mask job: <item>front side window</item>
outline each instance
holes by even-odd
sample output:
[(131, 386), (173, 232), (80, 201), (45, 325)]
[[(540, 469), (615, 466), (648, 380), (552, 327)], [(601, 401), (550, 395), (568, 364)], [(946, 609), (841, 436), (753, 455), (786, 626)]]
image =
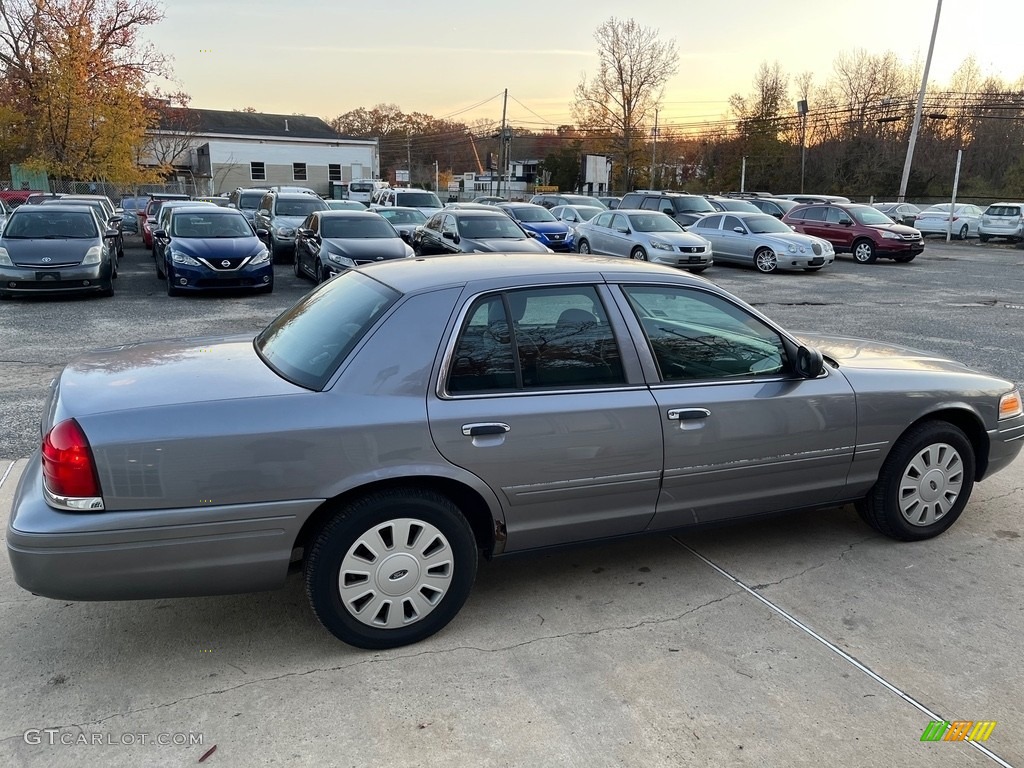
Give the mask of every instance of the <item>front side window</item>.
[(741, 308), (714, 294), (705, 291), (667, 286), (624, 286), (623, 290), (643, 328), (658, 366), (661, 380), (665, 382), (736, 379), (780, 374), (785, 369), (786, 359), (781, 337), (771, 328)]
[(730, 232), (734, 232), (736, 228), (746, 231), (740, 219), (734, 216), (725, 216), (723, 226), (723, 230)]
[(525, 390), (570, 387), (574, 388), (617, 385), (625, 382), (621, 357), (602, 303), (594, 286), (565, 286), (556, 288), (525, 289), (481, 298), (471, 308), (454, 350), (447, 386), (448, 391), (456, 394), (508, 390)]
[(265, 164), (261, 162), (252, 161), (254, 162), (250, 162), (250, 176), (251, 180), (258, 181), (266, 180)]
[(315, 289), (291, 308), (280, 315), (255, 339), (254, 346), (263, 361), (280, 376), (300, 386), (320, 391), (359, 341), (401, 295), (356, 270), (349, 270)]

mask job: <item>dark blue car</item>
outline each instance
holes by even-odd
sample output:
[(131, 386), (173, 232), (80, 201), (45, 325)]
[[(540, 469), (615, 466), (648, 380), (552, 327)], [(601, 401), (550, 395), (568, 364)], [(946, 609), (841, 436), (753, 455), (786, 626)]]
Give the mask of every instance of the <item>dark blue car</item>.
[(249, 288), (268, 293), (272, 292), (274, 281), (272, 261), (268, 250), (240, 211), (228, 208), (195, 207), (172, 210), (166, 229), (157, 230), (153, 236), (161, 240), (160, 256), (156, 260), (157, 277), (166, 279), (168, 296), (173, 296), (188, 291), (233, 288)]
[(554, 217), (546, 207), (528, 203), (505, 203), (496, 205), (518, 223), (526, 232), (535, 236), (539, 242), (557, 252), (573, 252), (575, 248), (573, 231), (568, 225)]

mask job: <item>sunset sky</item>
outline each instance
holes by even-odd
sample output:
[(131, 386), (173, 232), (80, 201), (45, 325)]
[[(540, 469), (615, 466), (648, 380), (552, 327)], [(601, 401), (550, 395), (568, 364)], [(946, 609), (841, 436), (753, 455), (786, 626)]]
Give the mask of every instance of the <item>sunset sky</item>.
[[(936, 6), (935, 0), (855, 0), (844, 3), (736, 0), (727, 3), (638, 0), (628, 3), (599, 0), (556, 2), (475, 0), (388, 0), (384, 3), (348, 0), (167, 0), (165, 20), (146, 34), (162, 51), (173, 54), (178, 86), (191, 94), (193, 107), (220, 109), (252, 107), (262, 112), (310, 114), (328, 118), (361, 106), (395, 102), (405, 112), (417, 111), (468, 121), (478, 118), (501, 119), (501, 90), (509, 88), (509, 120), (536, 130), (571, 121), (569, 102), (582, 73), (596, 70), (595, 28), (610, 16), (630, 16), (676, 40), (680, 54), (679, 73), (667, 85), (664, 106), (666, 122), (713, 120), (725, 115), (730, 94), (748, 91), (760, 62), (777, 60), (788, 75), (814, 70), (820, 83), (828, 77), (837, 53), (861, 48), (876, 54), (891, 50), (908, 62), (925, 57)], [(944, 0), (930, 81), (943, 84), (966, 57), (973, 54), (983, 72), (1015, 81), (1024, 76), (1021, 37), (1024, 30), (1024, 3)]]

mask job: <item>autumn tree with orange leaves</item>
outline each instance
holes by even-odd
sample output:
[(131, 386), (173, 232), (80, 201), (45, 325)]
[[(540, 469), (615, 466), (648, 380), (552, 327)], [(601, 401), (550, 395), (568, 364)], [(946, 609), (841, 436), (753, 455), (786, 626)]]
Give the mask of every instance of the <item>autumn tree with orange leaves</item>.
[(9, 137), (1, 148), (14, 155), (8, 161), (21, 161), (61, 179), (100, 179), (123, 183), (147, 181), (153, 173), (140, 170), (136, 160), (155, 115), (145, 89), (151, 78), (168, 76), (168, 58), (140, 39), (140, 31), (164, 18), (160, 5), (150, 0), (0, 0), (0, 102), (5, 105), (3, 132)]

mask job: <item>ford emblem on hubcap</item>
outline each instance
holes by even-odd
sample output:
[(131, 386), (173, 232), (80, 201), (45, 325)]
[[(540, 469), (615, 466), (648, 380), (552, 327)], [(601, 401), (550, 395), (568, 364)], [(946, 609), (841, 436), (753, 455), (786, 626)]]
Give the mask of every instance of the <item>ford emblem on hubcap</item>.
[(408, 570), (404, 569), (400, 569), (389, 576), (389, 580), (396, 581), (402, 578), (408, 574)]

